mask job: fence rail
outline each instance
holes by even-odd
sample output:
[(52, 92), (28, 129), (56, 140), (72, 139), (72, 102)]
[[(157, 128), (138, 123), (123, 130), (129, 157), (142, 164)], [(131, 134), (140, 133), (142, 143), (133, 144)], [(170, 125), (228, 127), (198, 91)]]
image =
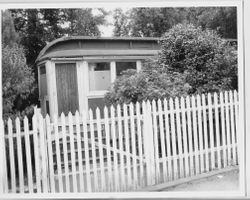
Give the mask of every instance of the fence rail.
[(74, 116), (70, 113), (66, 117), (63, 113), (59, 118), (55, 116), (43, 118), (39, 115), (34, 115), (31, 123), (33, 128), (29, 128), (29, 122), (26, 116), (23, 121), (18, 118), (14, 121), (8, 120), (5, 131), (6, 169), (6, 184), (5, 192), (19, 193), (76, 192), (99, 192), (122, 191), (135, 191), (147, 186), (175, 180), (238, 164), (237, 140), (238, 120), (238, 95), (236, 91), (227, 91), (225, 92), (187, 97), (149, 101), (135, 104), (112, 106), (103, 110), (104, 116), (102, 120), (99, 108), (94, 113), (91, 109), (88, 114), (80, 115), (77, 111)]

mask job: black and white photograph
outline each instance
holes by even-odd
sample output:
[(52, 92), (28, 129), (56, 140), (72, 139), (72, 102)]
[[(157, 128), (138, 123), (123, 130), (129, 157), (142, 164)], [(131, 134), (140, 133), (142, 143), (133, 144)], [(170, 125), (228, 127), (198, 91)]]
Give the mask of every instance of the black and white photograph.
[(63, 3), (53, 6), (8, 6), (1, 8), (1, 84), (2, 100), (1, 121), (0, 194), (21, 196), (58, 195), (65, 198), (68, 194), (85, 197), (116, 197), (146, 197), (155, 195), (161, 197), (175, 195), (183, 197), (203, 195), (225, 197), (245, 195), (250, 183), (246, 183), (246, 139), (244, 87), (243, 14), (242, 1), (217, 1), (197, 4), (185, 2), (155, 4), (145, 3), (135, 4), (103, 3), (62, 6)]

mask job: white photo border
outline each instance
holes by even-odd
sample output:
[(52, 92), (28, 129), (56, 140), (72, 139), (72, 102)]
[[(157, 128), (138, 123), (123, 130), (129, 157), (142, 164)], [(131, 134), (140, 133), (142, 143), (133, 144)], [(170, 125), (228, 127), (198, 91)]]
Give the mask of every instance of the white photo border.
[[(239, 94), (239, 133), (244, 133), (238, 138), (239, 162), (239, 184), (240, 182), (239, 191), (235, 192), (228, 191), (189, 192), (130, 192), (108, 193), (73, 193), (25, 194), (1, 194), (0, 198), (8, 199), (19, 198), (29, 199), (34, 198), (63, 198), (86, 199), (129, 198), (141, 198), (145, 199), (152, 198), (188, 198), (192, 197), (201, 198), (233, 198), (240, 198), (250, 196), (250, 169), (250, 156), (247, 157), (246, 152), (250, 152), (250, 112), (246, 112), (246, 109), (250, 111), (250, 104), (245, 103), (250, 101), (250, 79), (246, 76), (250, 74), (250, 67), (245, 67), (250, 65), (250, 52), (249, 46), (250, 38), (250, 30), (246, 28), (247, 26), (247, 19), (250, 19), (250, 1), (246, 0), (183, 0), (151, 0), (153, 1), (145, 0), (126, 1), (121, 2), (113, 0), (114, 1), (103, 0), (93, 1), (75, 0), (71, 1), (67, 0), (46, 0), (42, 1), (22, 0), (18, 1), (8, 0), (5, 1), (0, 1), (0, 10), (19, 8), (70, 8), (89, 7), (93, 8), (102, 7), (153, 7), (182, 7), (229, 6), (233, 6), (237, 7), (238, 52), (238, 72)], [(2, 99), (0, 97), (0, 117), (2, 114)], [(1, 75), (0, 80), (0, 88), (2, 88), (2, 82)], [(0, 59), (2, 59), (2, 53), (0, 49)], [(0, 96), (2, 97), (2, 91), (1, 89)], [(1, 140), (0, 145), (3, 144)]]

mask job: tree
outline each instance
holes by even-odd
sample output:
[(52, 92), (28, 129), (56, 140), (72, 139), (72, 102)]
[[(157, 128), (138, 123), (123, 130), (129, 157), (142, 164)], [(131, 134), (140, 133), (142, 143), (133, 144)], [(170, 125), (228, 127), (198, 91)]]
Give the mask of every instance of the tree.
[(3, 47), (8, 46), (12, 46), (19, 41), (19, 39), (18, 35), (15, 30), (14, 23), (13, 25), (13, 20), (10, 13), (8, 11), (4, 11), (2, 14), (2, 39)]
[(179, 24), (171, 29), (162, 37), (160, 42), (161, 48), (158, 59), (158, 65), (160, 66), (170, 74), (173, 73), (177, 73), (186, 74), (185, 82), (189, 84), (191, 88), (190, 87), (189, 93), (191, 94), (195, 93), (214, 92), (231, 89), (237, 89), (237, 53), (233, 47), (229, 45), (227, 41), (223, 39), (214, 31), (206, 29), (204, 30), (200, 27), (197, 28), (190, 24)]
[(128, 28), (130, 28), (131, 36), (142, 37), (159, 37), (174, 25), (181, 22), (182, 21), (182, 17), (176, 8), (134, 8), (130, 10), (129, 18), (130, 22), (129, 23)]
[(98, 26), (106, 23), (105, 17), (107, 13), (104, 9), (99, 9), (100, 14), (96, 15), (93, 14), (92, 9), (88, 8), (86, 9), (65, 9), (61, 11), (64, 12), (65, 18), (65, 23), (69, 23), (69, 26), (65, 28), (65, 33), (68, 35), (73, 35), (94, 36), (100, 36), (101, 34), (100, 30), (99, 30)]
[(178, 24), (164, 34), (160, 41), (160, 50), (158, 55), (153, 59), (144, 63), (142, 71), (138, 73), (125, 72), (124, 75), (116, 80), (105, 97), (106, 102), (112, 104), (121, 103), (125, 103), (162, 98), (166, 98), (200, 93), (215, 92), (232, 89), (237, 89), (237, 54), (233, 46), (232, 47), (215, 32), (210, 30), (204, 30), (200, 27), (197, 28), (190, 24)]
[(202, 26), (203, 30), (207, 28), (211, 29), (216, 30), (219, 35), (224, 38), (232, 38), (236, 39), (237, 37), (237, 8), (235, 7), (202, 7), (196, 8), (192, 7), (190, 8), (186, 8), (185, 11), (185, 20), (187, 23), (191, 23), (197, 26)]
[(130, 32), (129, 34), (130, 29), (128, 13), (125, 13), (121, 10), (123, 9), (115, 9), (113, 14), (114, 22), (114, 28), (113, 32), (114, 34), (112, 35), (117, 36), (129, 36)]
[(15, 32), (12, 18), (9, 12), (5, 11), (3, 14), (3, 18), (2, 35), (3, 39), (2, 60), (2, 80), (3, 102), (3, 115), (4, 119), (18, 115), (22, 113), (29, 113), (32, 107), (21, 108), (22, 100), (27, 99), (28, 95), (32, 92), (34, 79), (31, 69), (27, 66), (23, 48), (18, 44), (18, 34)]
[[(236, 7), (190, 7), (184, 8), (178, 7), (180, 8), (135, 8), (131, 9), (125, 13), (120, 9), (118, 11), (114, 11), (115, 27), (114, 31), (114, 35), (146, 37), (160, 37), (173, 26), (179, 23), (190, 23), (196, 26), (201, 26), (203, 30), (207, 28), (215, 30), (224, 38), (237, 38), (237, 11)], [(122, 33), (121, 30), (127, 30)]]

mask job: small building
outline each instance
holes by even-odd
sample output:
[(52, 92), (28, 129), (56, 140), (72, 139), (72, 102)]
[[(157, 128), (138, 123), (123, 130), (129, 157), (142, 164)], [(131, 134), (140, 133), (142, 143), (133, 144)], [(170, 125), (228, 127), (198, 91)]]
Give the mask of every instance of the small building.
[(98, 37), (73, 36), (57, 39), (48, 44), (40, 53), (36, 61), (38, 69), (39, 96), (42, 114), (59, 115), (63, 112), (66, 116), (70, 111), (73, 113), (77, 110), (80, 112), (98, 108), (102, 109), (104, 106), (104, 96), (108, 89), (118, 76), (120, 76), (122, 71), (129, 69), (136, 69), (138, 72), (142, 66), (142, 61), (152, 56), (156, 55), (159, 49), (158, 38), (137, 38), (129, 37), (125, 38), (119, 37), (104, 38)]

